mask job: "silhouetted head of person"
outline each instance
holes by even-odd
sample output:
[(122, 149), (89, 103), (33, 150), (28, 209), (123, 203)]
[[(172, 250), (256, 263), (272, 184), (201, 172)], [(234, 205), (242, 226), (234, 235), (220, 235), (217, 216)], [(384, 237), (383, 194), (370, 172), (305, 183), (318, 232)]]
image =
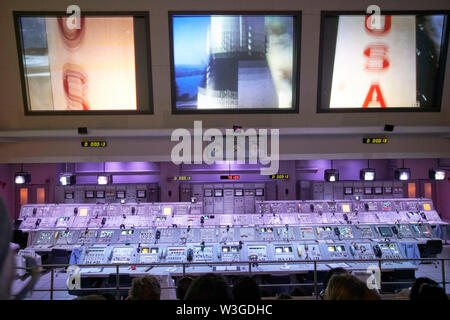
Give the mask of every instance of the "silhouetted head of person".
[(90, 295), (79, 297), (72, 299), (73, 300), (108, 300), (104, 295), (98, 294), (94, 294), (96, 295)]
[(292, 290), (290, 294), (292, 295), (290, 296), (305, 296), (309, 295), (302, 289), (300, 288), (296, 288)]
[(209, 273), (201, 276), (193, 281), (186, 294), (184, 300), (211, 301), (226, 301), (230, 300), (228, 285), (222, 276), (213, 273)]
[(443, 289), (438, 284), (438, 283), (431, 279), (426, 277), (420, 277), (422, 278), (417, 278), (411, 289), (409, 297), (410, 300), (448, 300), (447, 296)]
[(323, 280), (323, 285), (324, 289), (326, 289), (328, 285), (328, 283), (330, 279), (333, 275), (342, 274), (347, 274), (348, 272), (344, 268), (338, 267), (340, 268), (334, 268), (329, 270), (326, 274)]
[(176, 292), (177, 299), (182, 300), (184, 300), (186, 293), (194, 280), (193, 278), (189, 277), (183, 277), (183, 278), (179, 280), (177, 287)]
[(232, 291), (234, 300), (241, 301), (257, 301), (261, 300), (261, 297), (259, 287), (255, 280), (252, 277), (246, 276), (239, 278), (234, 285)]
[(149, 275), (137, 278), (134, 278), (132, 282), (132, 286), (129, 292), (129, 299), (134, 300), (160, 300), (161, 289), (159, 281), (156, 277)]
[(112, 301), (116, 300), (116, 298), (113, 294), (109, 293), (102, 293), (101, 295), (107, 300), (114, 300)]
[(332, 276), (329, 281), (325, 293), (325, 299), (330, 300), (379, 300), (380, 298), (377, 292), (368, 288), (366, 283), (362, 281), (356, 277), (350, 274), (338, 274)]

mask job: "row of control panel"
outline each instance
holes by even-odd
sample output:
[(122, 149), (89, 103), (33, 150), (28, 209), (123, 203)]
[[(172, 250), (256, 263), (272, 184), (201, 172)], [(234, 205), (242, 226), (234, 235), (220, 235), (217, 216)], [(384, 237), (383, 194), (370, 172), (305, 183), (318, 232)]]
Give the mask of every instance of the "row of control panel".
[(369, 224), (411, 224), (429, 223), (433, 225), (443, 223), (439, 215), (434, 208), (431, 200), (423, 199), (399, 199), (389, 200), (337, 201), (333, 202), (319, 201), (263, 201), (257, 203), (257, 212), (253, 214), (227, 214), (205, 215), (202, 210), (202, 203), (151, 203), (129, 204), (62, 204), (28, 205), (22, 206), (19, 218), (21, 222), (20, 229), (24, 231), (80, 229), (95, 229), (102, 228), (121, 229), (155, 227), (168, 227), (180, 228), (184, 227), (251, 226), (319, 225), (336, 224), (352, 225)]
[(170, 245), (139, 245), (92, 246), (83, 250), (79, 264), (120, 264), (159, 263), (214, 262), (219, 262), (260, 261), (278, 261), (282, 263), (295, 260), (332, 260), (355, 259), (367, 260), (382, 259), (404, 259), (406, 256), (400, 244), (395, 242), (382, 242), (356, 241), (354, 242), (316, 243), (312, 242), (276, 243), (270, 244), (264, 243), (242, 244), (237, 243), (231, 244), (221, 244), (208, 245), (202, 244), (182, 246)]
[[(280, 261), (278, 265), (289, 269), (285, 262), (295, 260), (336, 260), (344, 264), (346, 259), (397, 259), (412, 258), (406, 256), (405, 247), (412, 243), (416, 248), (430, 240), (439, 240), (436, 234), (436, 225), (443, 224), (430, 199), (369, 199), (358, 201), (257, 201), (255, 213), (249, 214), (243, 213), (204, 214), (202, 202), (160, 203), (60, 204), (22, 205), (20, 216), (20, 230), (29, 233), (27, 249), (38, 253), (47, 252), (53, 249), (65, 249), (78, 257), (76, 264), (132, 264), (145, 263), (228, 262), (251, 261), (257, 265), (259, 261)], [(312, 264), (307, 264), (307, 268), (313, 268)]]
[(274, 227), (270, 226), (258, 227), (196, 228), (160, 228), (138, 229), (97, 229), (75, 230), (43, 230), (36, 233), (32, 246), (88, 246), (96, 244), (176, 244), (184, 245), (189, 243), (224, 244), (236, 242), (246, 243), (253, 242), (260, 242), (269, 243), (276, 242), (289, 243), (295, 241), (316, 241), (323, 240), (338, 241), (361, 240), (379, 241), (383, 240), (390, 241), (421, 241), (436, 238), (433, 228), (430, 224), (410, 224), (388, 225), (334, 225), (312, 226), (296, 226)]

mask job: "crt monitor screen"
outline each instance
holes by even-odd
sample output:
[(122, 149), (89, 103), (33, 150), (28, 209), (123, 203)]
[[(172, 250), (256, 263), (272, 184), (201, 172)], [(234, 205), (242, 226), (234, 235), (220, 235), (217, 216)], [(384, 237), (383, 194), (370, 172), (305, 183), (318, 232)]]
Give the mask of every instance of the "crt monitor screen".
[(379, 20), (363, 13), (353, 13), (326, 12), (322, 15), (319, 83), (318, 90), (318, 112), (410, 111), (439, 111), (440, 109), (448, 39), (447, 13), (435, 13), (417, 12), (405, 13), (383, 12)]
[(297, 43), (301, 37), (298, 29), (300, 25), (300, 14), (291, 12), (269, 15), (248, 12), (240, 14), (222, 13), (208, 14), (204, 12), (193, 13), (171, 12), (169, 16), (170, 22), (172, 80), (172, 109), (174, 113), (197, 112), (224, 112), (249, 111), (294, 112), (297, 108)]
[(74, 192), (66, 192), (65, 195), (65, 199), (73, 199), (74, 197)]
[(137, 190), (137, 198), (146, 198), (146, 190)]
[(94, 191), (85, 191), (85, 198), (91, 199), (89, 198), (94, 198)]
[(352, 195), (353, 193), (353, 187), (344, 187), (344, 195)]
[(149, 29), (148, 13), (91, 13), (82, 11), (80, 20), (70, 19), (68, 15), (48, 12), (43, 13), (15, 12), (15, 22), (19, 45), (19, 55), (26, 113), (30, 114), (105, 113), (123, 112), (134, 113), (152, 113), (150, 58), (148, 29)]
[(380, 227), (378, 228), (381, 236), (386, 237), (391, 237), (393, 236), (392, 229), (389, 227)]

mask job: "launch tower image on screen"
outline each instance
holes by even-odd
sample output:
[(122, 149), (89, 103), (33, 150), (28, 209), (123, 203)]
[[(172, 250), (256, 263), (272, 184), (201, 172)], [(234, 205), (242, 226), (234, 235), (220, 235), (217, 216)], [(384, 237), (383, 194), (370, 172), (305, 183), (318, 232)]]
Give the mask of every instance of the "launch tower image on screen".
[[(232, 17), (212, 17), (207, 39), (207, 46), (209, 58), (205, 77), (198, 89), (198, 108), (236, 108), (240, 106), (251, 107), (276, 107), (278, 103), (272, 76), (269, 68), (266, 55), (267, 45), (265, 33), (264, 17)], [(253, 93), (257, 91), (257, 96)]]
[(293, 108), (293, 94), (294, 20), (293, 16), (231, 15), (174, 15), (173, 20), (173, 56), (174, 60), (176, 109), (181, 110), (261, 109)]

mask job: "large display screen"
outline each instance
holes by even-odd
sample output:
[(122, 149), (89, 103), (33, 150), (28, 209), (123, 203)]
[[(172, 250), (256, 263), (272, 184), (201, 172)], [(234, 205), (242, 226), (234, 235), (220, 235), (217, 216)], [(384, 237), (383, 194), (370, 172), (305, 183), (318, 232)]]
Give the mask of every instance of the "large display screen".
[(45, 113), (54, 114), (109, 112), (147, 113), (152, 112), (148, 18), (148, 14), (85, 14), (77, 20), (69, 15), (57, 14), (52, 15), (35, 13), (24, 13), (16, 12), (15, 17), (24, 92), (25, 110), (27, 114)]
[(442, 90), (448, 41), (448, 14), (430, 13), (408, 13), (394, 14), (384, 13), (378, 18), (362, 14), (342, 14), (334, 12), (326, 12), (322, 15), (320, 63), (318, 94), (318, 112), (411, 111), (440, 111)]
[(172, 113), (204, 113), (217, 112), (221, 113), (246, 112), (295, 112), (298, 108), (297, 97), (298, 69), (297, 45), (300, 33), (297, 29), (300, 24), (300, 15), (291, 13), (257, 14), (231, 14), (179, 13), (173, 12), (169, 14), (170, 24), (172, 80)]

